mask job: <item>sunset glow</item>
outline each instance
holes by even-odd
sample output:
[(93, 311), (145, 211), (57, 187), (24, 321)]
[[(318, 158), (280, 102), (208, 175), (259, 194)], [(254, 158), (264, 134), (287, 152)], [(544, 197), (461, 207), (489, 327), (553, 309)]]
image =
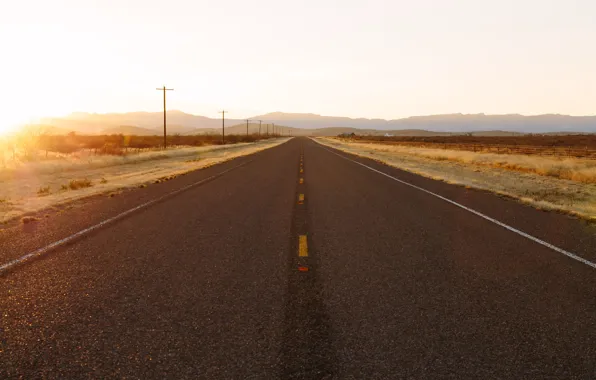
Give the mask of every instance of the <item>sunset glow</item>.
[(72, 0), (46, 1), (22, 0), (0, 4), (0, 46), (4, 54), (0, 66), (2, 116), (0, 133), (41, 116), (63, 115), (75, 111), (101, 112), (160, 111), (162, 104), (155, 87), (165, 84), (176, 89), (171, 95), (170, 108), (216, 118), (219, 107), (230, 108), (240, 118), (273, 111), (304, 112), (355, 117), (387, 118), (446, 113), (559, 113), (577, 115), (594, 115), (596, 50), (590, 48), (595, 31), (596, 2), (586, 0), (568, 4), (560, 1), (518, 1), (482, 2), (466, 0), (438, 1), (307, 1), (295, 6), (270, 0), (247, 2), (235, 0), (213, 1), (102, 1)]

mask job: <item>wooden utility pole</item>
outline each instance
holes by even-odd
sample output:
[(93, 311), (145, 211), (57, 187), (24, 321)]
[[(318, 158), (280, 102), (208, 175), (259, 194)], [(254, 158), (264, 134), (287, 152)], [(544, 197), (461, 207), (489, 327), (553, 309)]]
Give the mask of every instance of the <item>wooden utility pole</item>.
[(272, 123), (273, 135), (274, 136), (276, 136), (275, 129), (275, 125), (276, 124)]
[(222, 110), (223, 111), (218, 112), (222, 114), (222, 144), (225, 144), (225, 113), (229, 112), (228, 111)]
[(262, 120), (259, 120), (259, 133), (258, 134), (260, 138), (261, 132), (261, 126)]
[(163, 92), (163, 110), (164, 114), (163, 117), (164, 121), (163, 124), (164, 134), (163, 139), (164, 149), (165, 151), (167, 143), (166, 140), (166, 134), (167, 136), (166, 127), (166, 91), (171, 91), (174, 89), (169, 89), (164, 86), (161, 88), (156, 88), (156, 90), (164, 91)]
[(251, 120), (247, 119), (246, 120), (246, 133), (247, 137), (249, 133), (248, 131), (249, 127), (249, 121)]

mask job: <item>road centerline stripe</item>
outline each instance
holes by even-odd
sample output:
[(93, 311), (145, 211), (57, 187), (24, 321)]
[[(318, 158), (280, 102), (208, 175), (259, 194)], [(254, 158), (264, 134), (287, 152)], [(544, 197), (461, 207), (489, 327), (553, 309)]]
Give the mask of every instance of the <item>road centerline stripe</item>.
[(308, 249), (307, 236), (305, 235), (299, 235), (299, 249), (298, 256), (301, 257), (308, 257)]
[[(393, 180), (426, 193), (467, 211), (517, 234), (568, 257), (596, 269), (596, 263), (590, 261), (576, 254), (558, 247), (552, 244), (531, 235), (493, 218), (473, 209), (431, 191), (394, 177), (388, 174), (335, 152), (323, 146), (320, 147), (325, 150), (342, 158), (355, 163), (372, 171), (387, 177)], [(318, 142), (316, 143), (322, 145), (322, 144)]]

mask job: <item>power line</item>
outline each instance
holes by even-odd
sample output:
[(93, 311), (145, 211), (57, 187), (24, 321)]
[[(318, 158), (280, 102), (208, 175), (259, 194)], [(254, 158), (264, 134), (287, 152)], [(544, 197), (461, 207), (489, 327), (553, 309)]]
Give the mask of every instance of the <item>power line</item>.
[(228, 111), (222, 110), (223, 111), (218, 112), (222, 114), (222, 144), (225, 144), (225, 113), (228, 113)]
[(164, 142), (163, 140), (164, 146), (164, 151), (166, 148), (167, 143), (166, 140), (166, 134), (167, 136), (166, 129), (166, 91), (172, 91), (175, 89), (170, 89), (166, 88), (166, 86), (161, 87), (163, 88), (156, 88), (156, 90), (163, 91), (163, 99), (164, 119), (164, 123), (163, 127), (164, 131), (164, 138), (163, 136)]

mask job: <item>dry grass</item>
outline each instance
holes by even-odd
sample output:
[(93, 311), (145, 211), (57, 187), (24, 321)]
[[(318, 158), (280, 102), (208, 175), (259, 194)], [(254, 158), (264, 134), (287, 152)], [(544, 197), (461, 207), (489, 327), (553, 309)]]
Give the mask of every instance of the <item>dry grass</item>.
[[(18, 169), (23, 165), (30, 167), (33, 162), (42, 163), (48, 161), (53, 161), (57, 158), (71, 159), (75, 161), (79, 159), (86, 160), (90, 157), (96, 158), (104, 156), (132, 157), (149, 151), (162, 152), (163, 137), (159, 135), (153, 136), (138, 136), (121, 134), (88, 136), (71, 133), (67, 135), (50, 135), (43, 126), (31, 126), (22, 129), (19, 133), (9, 136), (0, 136), (0, 169)], [(167, 137), (168, 152), (181, 147), (197, 147), (215, 145), (222, 145), (220, 134), (201, 135), (171, 135)], [(238, 134), (227, 135), (225, 145), (244, 143), (252, 143), (275, 138), (271, 136), (265, 136)]]
[(373, 142), (396, 143), (417, 144), (444, 144), (467, 145), (475, 145), (477, 149), (488, 146), (515, 147), (519, 147), (530, 146), (538, 148), (551, 149), (555, 148), (566, 149), (578, 149), (591, 150), (596, 149), (596, 134), (554, 135), (518, 134), (514, 136), (493, 136), (465, 135), (464, 134), (447, 136), (443, 135), (433, 136), (395, 136), (391, 137), (383, 136), (353, 136), (352, 139), (362, 142), (370, 141)]
[(563, 179), (586, 183), (596, 183), (596, 161), (569, 158), (561, 159), (549, 157), (518, 155), (510, 155), (463, 151), (400, 146), (390, 146), (371, 143), (350, 143), (351, 146), (388, 153), (417, 156), (438, 161), (453, 161), (466, 164), (479, 165), (531, 173)]
[(76, 190), (84, 188), (92, 187), (93, 185), (92, 181), (86, 178), (82, 179), (70, 180), (66, 188), (72, 190)]
[[(121, 189), (157, 182), (163, 182), (190, 171), (211, 166), (218, 163), (273, 147), (287, 141), (287, 139), (271, 139), (250, 143), (240, 143), (232, 145), (216, 145), (191, 148), (187, 147), (162, 151), (151, 151), (129, 156), (93, 156), (76, 158), (71, 156), (40, 162), (30, 162), (22, 165), (18, 168), (0, 168), (0, 197), (5, 200), (0, 202), (0, 222), (16, 218), (53, 206), (96, 194), (104, 193), (108, 196), (117, 196)], [(38, 188), (47, 186), (56, 190), (45, 196), (38, 196)]]
[(31, 216), (26, 216), (22, 218), (21, 221), (24, 224), (28, 224), (30, 223), (39, 221), (39, 218), (38, 218)]
[(51, 193), (50, 186), (46, 186), (44, 187), (40, 187), (37, 192), (38, 197), (39, 196), (43, 196), (48, 195)]
[(374, 159), (395, 167), (425, 176), (430, 178), (468, 187), (491, 191), (498, 194), (514, 198), (540, 209), (561, 211), (590, 219), (596, 218), (596, 163), (588, 160), (572, 159), (561, 160), (552, 158), (533, 156), (505, 155), (436, 149), (404, 147), (370, 143), (353, 143), (330, 138), (319, 138), (319, 142), (346, 152)]

